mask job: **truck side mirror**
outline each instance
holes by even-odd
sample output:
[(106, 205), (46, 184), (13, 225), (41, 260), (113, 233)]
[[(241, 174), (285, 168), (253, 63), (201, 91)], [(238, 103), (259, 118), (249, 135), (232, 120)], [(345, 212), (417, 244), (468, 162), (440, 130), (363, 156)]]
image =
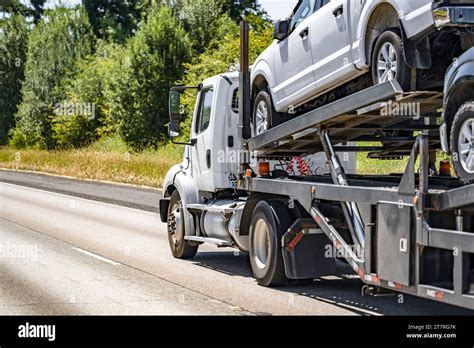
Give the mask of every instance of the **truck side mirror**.
[(184, 107), (181, 103), (181, 95), (182, 91), (177, 89), (173, 89), (170, 91), (169, 100), (169, 111), (170, 121), (179, 125), (179, 123), (181, 120), (182, 116), (184, 116), (184, 112), (185, 108)]
[(277, 20), (274, 27), (274, 31), (273, 35), (274, 39), (279, 40), (279, 41), (283, 40), (288, 36), (289, 30), (289, 23), (290, 23), (289, 19), (280, 19), (282, 20)]
[(169, 136), (171, 139), (179, 137), (181, 134), (180, 127), (178, 122), (171, 121), (169, 124), (168, 128), (168, 132)]

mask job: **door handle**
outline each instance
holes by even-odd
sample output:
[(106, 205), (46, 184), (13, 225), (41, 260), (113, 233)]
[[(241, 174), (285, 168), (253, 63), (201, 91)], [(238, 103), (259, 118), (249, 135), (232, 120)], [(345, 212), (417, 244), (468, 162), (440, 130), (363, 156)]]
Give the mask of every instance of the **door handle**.
[(344, 7), (345, 6), (341, 5), (340, 6), (336, 8), (333, 12), (333, 14), (336, 18), (340, 16), (344, 13)]
[(302, 39), (304, 39), (309, 36), (309, 27), (307, 27), (301, 31), (300, 34), (299, 34)]
[(206, 153), (206, 160), (207, 168), (210, 169), (211, 167), (211, 150), (207, 150)]

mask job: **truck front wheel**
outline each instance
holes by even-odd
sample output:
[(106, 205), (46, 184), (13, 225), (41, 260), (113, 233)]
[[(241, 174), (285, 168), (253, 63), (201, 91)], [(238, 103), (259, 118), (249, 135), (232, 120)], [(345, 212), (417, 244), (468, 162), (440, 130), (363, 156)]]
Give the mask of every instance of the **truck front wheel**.
[(185, 240), (185, 225), (183, 205), (180, 195), (178, 191), (174, 191), (171, 196), (168, 211), (168, 223), (167, 221), (168, 238), (171, 250), (174, 257), (180, 259), (192, 259), (196, 254), (198, 249), (198, 245), (191, 245), (190, 242)]
[(250, 226), (250, 249), (249, 254), (252, 271), (259, 285), (269, 287), (280, 286), (288, 282), (285, 271), (281, 242), (283, 235), (291, 225), (291, 220), (289, 212), (283, 203), (276, 201), (268, 202), (263, 200), (255, 207)]
[(451, 129), (450, 141), (451, 143), (450, 148), (452, 156), (452, 162), (457, 175), (459, 178), (468, 183), (474, 182), (474, 100), (471, 100), (462, 105), (456, 113)]

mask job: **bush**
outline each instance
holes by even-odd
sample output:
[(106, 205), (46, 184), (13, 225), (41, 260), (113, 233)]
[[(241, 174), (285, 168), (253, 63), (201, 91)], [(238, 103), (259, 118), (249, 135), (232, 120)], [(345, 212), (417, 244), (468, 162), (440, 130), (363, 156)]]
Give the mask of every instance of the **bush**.
[(115, 105), (115, 100), (111, 99), (115, 93), (110, 89), (117, 87), (117, 80), (120, 75), (120, 61), (124, 53), (123, 46), (99, 40), (95, 53), (79, 61), (76, 67), (77, 71), (75, 75), (70, 77), (63, 82), (66, 97), (62, 104), (72, 103), (74, 105), (84, 106), (88, 110), (92, 108), (93, 114), (69, 115), (73, 117), (54, 117), (53, 122), (53, 137), (56, 147), (62, 148), (87, 146), (101, 137), (116, 134), (117, 128), (111, 112)]
[(28, 41), (27, 63), (25, 70), (25, 80), (22, 90), (23, 100), (16, 115), (17, 125), (12, 134), (11, 144), (18, 147), (24, 146), (37, 147), (49, 149), (55, 147), (55, 140), (52, 127), (54, 115), (54, 108), (66, 98), (62, 82), (70, 76), (74, 76), (76, 62), (91, 53), (94, 39), (91, 28), (84, 10), (80, 8), (73, 9), (58, 8), (46, 12), (46, 18), (40, 21), (31, 32)]
[(137, 33), (128, 43), (125, 54), (122, 58), (120, 75), (111, 90), (109, 97), (116, 105), (111, 111), (113, 117), (117, 122), (119, 133), (126, 143), (136, 150), (141, 150), (149, 146), (155, 147), (165, 139), (166, 127), (168, 120), (168, 101), (169, 89), (177, 80), (181, 79), (184, 73), (183, 63), (189, 59), (191, 51), (189, 38), (185, 31), (173, 14), (169, 7), (164, 6), (154, 9)]

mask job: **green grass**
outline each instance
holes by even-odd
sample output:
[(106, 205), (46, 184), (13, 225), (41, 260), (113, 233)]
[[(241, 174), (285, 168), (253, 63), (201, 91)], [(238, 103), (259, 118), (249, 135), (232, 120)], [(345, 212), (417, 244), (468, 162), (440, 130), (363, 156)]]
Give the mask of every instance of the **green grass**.
[[(399, 160), (390, 160), (370, 159), (367, 157), (369, 153), (357, 153), (357, 173), (360, 174), (379, 175), (400, 174), (404, 173), (407, 165), (409, 157), (407, 156)], [(439, 153), (437, 156), (437, 166), (441, 161), (450, 160), (449, 156), (445, 154)], [(371, 146), (376, 146), (381, 145), (376, 143), (365, 143), (362, 145)], [(419, 159), (416, 164), (417, 169), (419, 165)]]
[(357, 173), (360, 174), (381, 175), (385, 175), (397, 173), (404, 173), (406, 167), (408, 162), (408, 157), (404, 158), (400, 160), (388, 160), (370, 159), (367, 157), (367, 153), (359, 153), (357, 156)]
[(33, 171), (84, 179), (106, 181), (150, 187), (161, 188), (165, 175), (171, 166), (181, 161), (183, 148), (177, 146), (167, 145), (155, 150), (148, 150), (141, 153), (132, 153), (123, 142), (116, 138), (107, 138), (97, 142), (86, 148), (78, 150), (50, 151), (28, 149), (24, 150), (18, 150), (8, 147), (0, 147), (0, 168), (29, 171)]

